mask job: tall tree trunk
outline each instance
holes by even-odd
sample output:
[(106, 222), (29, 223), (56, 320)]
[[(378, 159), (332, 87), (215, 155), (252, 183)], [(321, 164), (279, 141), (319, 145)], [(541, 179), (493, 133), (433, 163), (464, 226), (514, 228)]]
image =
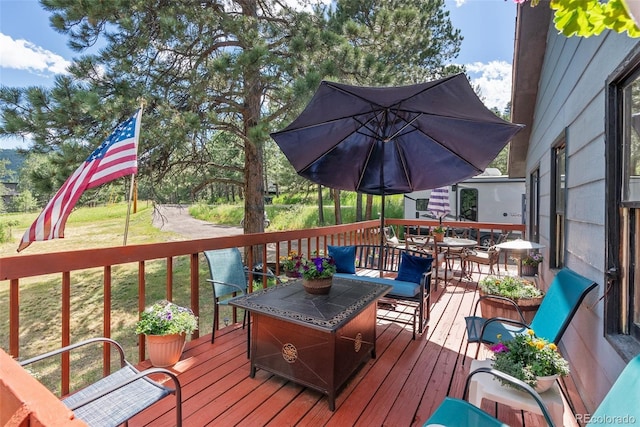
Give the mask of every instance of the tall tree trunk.
[(334, 196), (335, 218), (335, 224), (338, 225), (342, 224), (341, 208), (340, 195), (340, 190), (335, 188), (334, 192)]
[[(259, 233), (264, 232), (264, 196), (265, 192), (263, 174), (264, 152), (264, 141), (254, 130), (259, 124), (261, 113), (261, 101), (263, 93), (263, 83), (260, 76), (260, 70), (255, 66), (247, 66), (243, 72), (244, 90), (244, 105), (242, 109), (245, 160), (244, 165), (244, 190), (245, 196), (244, 233)], [(249, 0), (240, 2), (243, 14), (252, 20), (255, 27), (257, 14), (257, 2)], [(262, 258), (262, 247), (259, 245), (254, 248), (253, 259), (255, 263), (260, 262)], [(245, 47), (249, 49), (249, 44)]]
[(319, 184), (318, 183), (318, 225), (320, 226), (324, 226), (325, 222), (323, 208), (322, 186), (323, 185)]
[(365, 218), (365, 220), (371, 220), (372, 218), (372, 210), (373, 196), (369, 194), (367, 194), (366, 199)]

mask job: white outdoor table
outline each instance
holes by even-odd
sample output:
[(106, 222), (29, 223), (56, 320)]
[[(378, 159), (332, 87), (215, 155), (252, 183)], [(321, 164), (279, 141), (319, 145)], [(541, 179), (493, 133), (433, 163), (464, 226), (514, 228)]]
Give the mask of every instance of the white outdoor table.
[[(507, 405), (515, 409), (519, 409), (542, 415), (542, 411), (537, 403), (529, 394), (501, 384), (495, 377), (487, 373), (478, 373), (471, 378), (469, 386), (469, 395), (468, 402), (479, 408), (481, 408), (482, 398)], [(539, 393), (548, 411), (551, 418), (555, 425), (560, 426), (564, 425), (563, 420), (564, 406), (559, 385), (556, 381), (550, 389), (542, 393)], [(492, 360), (472, 360), (470, 368), (470, 373), (481, 367), (492, 368)]]
[[(436, 242), (438, 249), (438, 253), (441, 247), (447, 248), (447, 252), (451, 249), (460, 249), (473, 247), (478, 244), (476, 240), (462, 238), (446, 237), (440, 242)], [(468, 277), (463, 257), (461, 255), (460, 264), (463, 277)], [(448, 268), (447, 255), (445, 255), (445, 281), (448, 280), (447, 273), (448, 275)]]
[(531, 250), (544, 248), (545, 246), (536, 242), (528, 241), (520, 239), (515, 239), (515, 240), (504, 242), (496, 245), (497, 248), (503, 249), (509, 251), (513, 251), (517, 253), (516, 257), (518, 258), (518, 276), (521, 276), (522, 268), (522, 253)]

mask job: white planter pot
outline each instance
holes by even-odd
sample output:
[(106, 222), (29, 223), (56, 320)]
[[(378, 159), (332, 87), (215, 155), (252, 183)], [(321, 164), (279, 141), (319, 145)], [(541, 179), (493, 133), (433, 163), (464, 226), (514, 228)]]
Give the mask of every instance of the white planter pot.
[(539, 393), (541, 393), (546, 391), (553, 386), (558, 377), (558, 375), (553, 375), (549, 376), (541, 376), (537, 377), (536, 382), (536, 386), (533, 388)]

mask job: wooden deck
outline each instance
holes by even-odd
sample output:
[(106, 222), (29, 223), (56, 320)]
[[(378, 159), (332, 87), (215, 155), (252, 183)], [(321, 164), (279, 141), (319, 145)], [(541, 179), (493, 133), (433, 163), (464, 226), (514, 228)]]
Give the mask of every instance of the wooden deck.
[[(259, 370), (253, 379), (249, 378), (249, 362), (246, 355), (246, 331), (235, 325), (219, 331), (212, 346), (209, 334), (189, 343), (181, 360), (173, 368), (179, 375), (183, 391), (183, 418), (185, 426), (221, 425), (266, 426), (384, 426), (421, 426), (445, 396), (462, 397), (465, 379), (475, 351), (475, 344), (470, 345), (465, 356), (466, 343), (463, 318), (470, 313), (477, 295), (476, 282), (452, 280), (445, 287), (441, 280), (432, 303), (431, 319), (423, 336), (413, 341), (410, 326), (404, 326), (385, 320), (378, 320), (377, 359), (367, 361), (338, 394), (335, 413), (329, 410), (326, 396)], [(175, 424), (174, 399), (169, 397), (130, 420), (129, 426), (170, 426)], [(512, 426), (546, 426), (542, 417), (485, 401), (482, 408), (493, 414), (498, 410), (498, 418)], [(587, 413), (568, 377), (563, 383), (565, 402), (564, 426), (577, 426), (573, 413)], [(486, 356), (484, 348), (479, 358)]]

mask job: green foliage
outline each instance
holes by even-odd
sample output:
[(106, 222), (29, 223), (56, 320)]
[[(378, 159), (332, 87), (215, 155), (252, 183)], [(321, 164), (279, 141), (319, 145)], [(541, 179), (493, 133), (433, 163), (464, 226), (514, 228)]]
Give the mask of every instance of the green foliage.
[(519, 277), (513, 276), (505, 276), (501, 277), (487, 276), (478, 283), (479, 288), (486, 294), (502, 296), (513, 299), (542, 297), (543, 293), (529, 281)]
[[(0, 243), (5, 243), (11, 240), (11, 223), (9, 223), (4, 221), (0, 221)], [(17, 225), (14, 222), (13, 225)]]
[(37, 201), (30, 191), (26, 189), (13, 198), (13, 211), (18, 212), (32, 212), (36, 210), (38, 206)]
[[(305, 196), (301, 194), (274, 197), (274, 204), (264, 206), (271, 223), (269, 230), (297, 230), (315, 227), (319, 226), (318, 220), (319, 216), (315, 198)], [(244, 215), (244, 208), (240, 205), (220, 204), (214, 205), (199, 203), (189, 207), (189, 212), (193, 217), (218, 224), (238, 226)], [(341, 208), (343, 223), (351, 223), (356, 222), (356, 192), (341, 191)], [(403, 218), (404, 213), (403, 196), (399, 195), (386, 196), (385, 217), (390, 218)], [(333, 202), (328, 196), (328, 190), (324, 202), (324, 209), (325, 225), (335, 225), (335, 220)], [(373, 209), (376, 220), (380, 211), (380, 197), (375, 197)]]
[[(563, 34), (568, 37), (574, 36), (588, 37), (601, 34), (606, 28), (620, 33), (627, 32), (628, 37), (640, 37), (640, 30), (629, 14), (624, 2), (637, 0), (551, 0), (550, 6), (554, 11), (554, 19), (555, 27)], [(531, 0), (531, 7), (538, 5), (539, 0)], [(515, 0), (519, 3), (527, 0)]]
[[(146, 100), (139, 149), (139, 195), (161, 202), (190, 203), (197, 200), (234, 202), (240, 194), (252, 208), (262, 209), (262, 188), (265, 182), (274, 182), (298, 192), (307, 185), (294, 171), (267, 134), (286, 125), (298, 114), (322, 79), (337, 79), (361, 84), (406, 83), (441, 77), (460, 70), (451, 64), (462, 42), (459, 30), (453, 28), (442, 0), (396, 0), (385, 2), (338, 1), (330, 6), (317, 6), (312, 12), (293, 9), (277, 0), (237, 5), (237, 9), (219, 2), (157, 2), (150, 8), (146, 0), (72, 2), (57, 0), (42, 0), (43, 7), (52, 14), (51, 25), (68, 37), (69, 44), (79, 53), (67, 76), (58, 76), (54, 88), (0, 88), (0, 135), (33, 136), (32, 156), (40, 156), (21, 179), (21, 189), (28, 189), (43, 204), (89, 153), (124, 119), (136, 109), (141, 99)], [(104, 45), (96, 55), (82, 54), (101, 37)], [(262, 222), (259, 211), (248, 220), (250, 228)]]
[(536, 377), (555, 375), (565, 376), (569, 374), (569, 363), (558, 353), (556, 345), (540, 338), (535, 337), (534, 331), (529, 329), (526, 334), (518, 335), (514, 338), (505, 342), (501, 341), (490, 349), (494, 350), (494, 368), (506, 373), (527, 383), (534, 388), (537, 382)]
[(140, 320), (136, 324), (136, 334), (155, 335), (187, 334), (191, 334), (198, 329), (198, 319), (189, 308), (179, 306), (168, 301), (164, 300), (155, 303), (141, 314)]

